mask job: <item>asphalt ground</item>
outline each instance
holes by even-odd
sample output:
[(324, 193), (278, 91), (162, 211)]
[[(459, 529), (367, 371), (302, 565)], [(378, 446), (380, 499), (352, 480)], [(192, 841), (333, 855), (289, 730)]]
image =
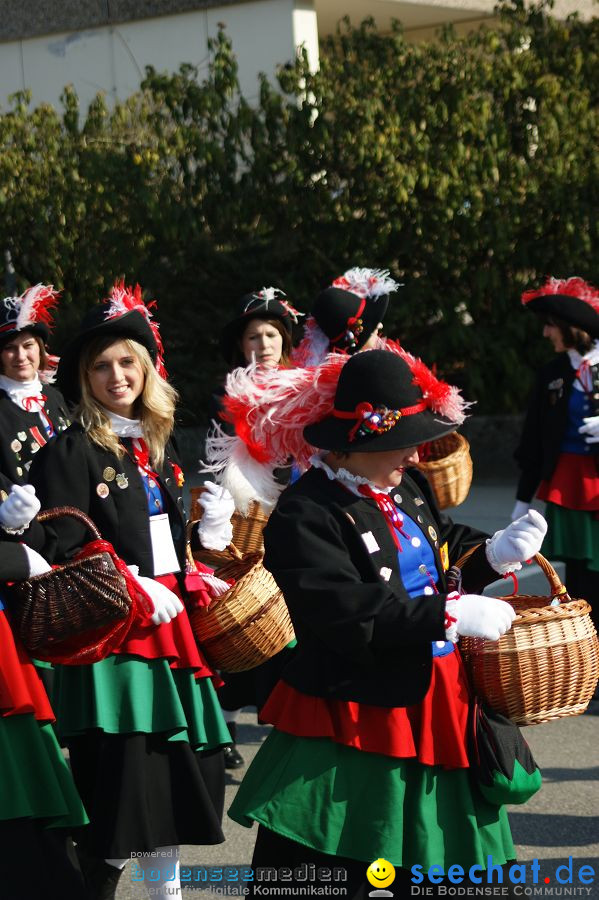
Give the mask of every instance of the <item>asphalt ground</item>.
[[(525, 865), (526, 884), (521, 887), (521, 896), (577, 896), (599, 898), (599, 701), (592, 701), (585, 714), (525, 728), (524, 735), (543, 774), (543, 787), (526, 805), (509, 807), (509, 816), (519, 863)], [(514, 483), (505, 480), (476, 483), (472, 488), (466, 501), (450, 513), (455, 521), (468, 523), (491, 533), (507, 524), (514, 500)], [(224, 827), (226, 839), (223, 844), (212, 847), (182, 846), (181, 853), (182, 866), (223, 867), (250, 865), (256, 829), (243, 828), (225, 816)], [(242, 712), (238, 724), (239, 748), (248, 766), (270, 729), (257, 724), (255, 710), (247, 709)], [(117, 890), (117, 900), (141, 900), (149, 895), (143, 885), (131, 881), (131, 870), (128, 865)], [(531, 565), (520, 576), (520, 593), (546, 593), (545, 577)], [(226, 810), (229, 806), (246, 769), (227, 772)], [(572, 856), (572, 883), (560, 884), (555, 876), (557, 868), (569, 864)], [(218, 890), (186, 886), (183, 896), (218, 896)], [(509, 593), (512, 587), (511, 580), (494, 584), (489, 592), (497, 595)], [(580, 866), (592, 866), (593, 875), (583, 870), (583, 877), (592, 882), (584, 885), (578, 876)], [(533, 883), (535, 859), (539, 865), (537, 884)], [(561, 879), (568, 878), (568, 870), (558, 870)], [(555, 566), (563, 578), (563, 566)]]

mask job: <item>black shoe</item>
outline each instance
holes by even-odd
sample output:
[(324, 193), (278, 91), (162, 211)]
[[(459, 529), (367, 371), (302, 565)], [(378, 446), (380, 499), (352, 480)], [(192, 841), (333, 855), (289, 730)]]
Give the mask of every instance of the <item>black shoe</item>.
[(77, 853), (84, 879), (86, 890), (86, 897), (90, 900), (115, 900), (117, 886), (124, 870), (115, 867), (105, 862), (105, 860), (89, 856), (77, 845)]
[(224, 747), (223, 749), (226, 769), (237, 769), (242, 767), (245, 765), (245, 761), (239, 752), (235, 743)]

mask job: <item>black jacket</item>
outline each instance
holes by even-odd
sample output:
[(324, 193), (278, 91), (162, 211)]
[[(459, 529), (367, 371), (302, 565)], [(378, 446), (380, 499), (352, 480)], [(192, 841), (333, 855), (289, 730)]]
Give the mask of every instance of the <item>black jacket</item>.
[[(40, 445), (35, 434), (39, 433), (47, 441), (47, 437), (38, 412), (28, 412), (13, 402), (4, 390), (0, 390), (0, 470), (11, 483), (24, 484), (28, 482), (28, 472)], [(45, 411), (57, 434), (69, 426), (69, 414), (67, 405), (61, 393), (50, 385), (43, 385), (43, 392), (47, 399), (44, 405)]]
[[(541, 481), (550, 479), (556, 467), (567, 426), (569, 399), (575, 377), (575, 373), (567, 353), (561, 353), (541, 369), (532, 392), (519, 444), (514, 455), (522, 471), (517, 488), (517, 499), (528, 503), (533, 499)], [(598, 367), (592, 366), (593, 381), (597, 381)]]
[[(338, 698), (382, 706), (406, 706), (420, 701), (429, 687), (432, 663), (431, 641), (444, 640), (445, 576), (441, 576), (438, 595), (410, 598), (401, 581), (396, 547), (384, 517), (372, 500), (358, 497), (317, 469), (312, 469), (284, 491), (265, 529), (265, 563), (285, 595), (299, 644), (283, 674), (284, 680), (307, 695)], [(439, 573), (443, 571), (439, 550), (447, 542), (450, 565), (466, 550), (485, 541), (486, 535), (466, 526), (456, 525), (439, 513), (425, 478), (412, 469), (391, 496), (399, 507), (419, 523), (434, 552)], [(474, 592), (497, 577), (487, 562), (482, 545), (465, 568), (467, 590)], [(372, 553), (368, 550), (362, 535), (370, 532), (379, 549)]]
[[(141, 575), (153, 576), (153, 564), (146, 493), (134, 459), (126, 454), (122, 459), (92, 443), (79, 424), (75, 423), (36, 454), (31, 470), (30, 482), (34, 485), (43, 509), (66, 505), (75, 506), (89, 515), (105, 539), (111, 542), (119, 556), (128, 564), (137, 564)], [(45, 524), (43, 545), (37, 540), (35, 522), (23, 539), (38, 549), (50, 561), (65, 561), (92, 538), (83, 524), (69, 516)], [(172, 465), (179, 465), (170, 443), (166, 448), (165, 462), (157, 472), (164, 497), (178, 559), (183, 573), (185, 569), (185, 521), (182, 495)], [(123, 438), (123, 444), (130, 449), (130, 441)], [(124, 482), (119, 476), (125, 475), (126, 486), (118, 487)], [(105, 489), (107, 485), (108, 495), (104, 497)]]

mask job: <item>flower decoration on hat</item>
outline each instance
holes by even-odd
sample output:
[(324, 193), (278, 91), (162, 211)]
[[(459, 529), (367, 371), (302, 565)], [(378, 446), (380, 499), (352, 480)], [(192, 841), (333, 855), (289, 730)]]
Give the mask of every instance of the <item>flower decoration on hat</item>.
[(333, 408), (332, 415), (336, 418), (351, 419), (356, 421), (349, 431), (348, 436), (350, 443), (358, 438), (371, 436), (385, 433), (395, 426), (404, 415), (409, 415), (421, 412), (428, 407), (428, 402), (423, 402), (399, 409), (389, 409), (383, 405), (373, 406), (368, 402), (360, 402), (353, 411), (344, 411)]
[(29, 288), (20, 296), (7, 297), (2, 300), (0, 318), (0, 335), (13, 332), (18, 332), (40, 325), (45, 334), (52, 326), (52, 311), (56, 306), (60, 295), (52, 286), (39, 283)]
[(137, 284), (132, 288), (124, 285), (124, 279), (117, 280), (111, 290), (108, 299), (108, 306), (105, 316), (106, 321), (117, 319), (131, 312), (138, 312), (145, 318), (152, 332), (156, 344), (157, 352), (155, 366), (157, 372), (162, 378), (166, 378), (167, 374), (164, 362), (164, 350), (158, 324), (149, 310), (157, 306), (156, 301), (151, 301), (147, 304), (143, 302), (141, 285)]

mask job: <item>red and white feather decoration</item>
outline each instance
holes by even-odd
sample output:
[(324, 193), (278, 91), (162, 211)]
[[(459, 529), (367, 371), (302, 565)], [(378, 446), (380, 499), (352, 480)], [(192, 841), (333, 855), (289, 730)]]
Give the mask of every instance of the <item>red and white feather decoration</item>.
[(377, 297), (396, 291), (399, 285), (390, 275), (389, 270), (354, 267), (348, 270), (341, 276), (333, 281), (331, 286), (351, 292), (363, 298), (368, 297)]
[(590, 284), (578, 276), (574, 276), (567, 279), (557, 279), (552, 277), (548, 277), (544, 285), (539, 288), (529, 290), (523, 293), (521, 299), (522, 303), (525, 304), (537, 298), (549, 295), (562, 295), (575, 297), (586, 303), (599, 313), (599, 289)]
[(52, 285), (45, 285), (40, 283), (27, 289), (19, 299), (19, 307), (15, 323), (16, 329), (20, 331), (35, 323), (42, 323), (52, 328), (52, 311), (58, 304), (59, 292), (55, 291)]
[(106, 320), (120, 317), (132, 311), (136, 311), (143, 315), (151, 328), (157, 347), (157, 355), (155, 367), (160, 377), (167, 378), (167, 373), (164, 363), (164, 350), (158, 324), (154, 318), (150, 310), (157, 305), (155, 300), (146, 304), (143, 299), (141, 286), (137, 283), (134, 288), (125, 285), (124, 279), (116, 281), (109, 294), (109, 305), (106, 315)]

